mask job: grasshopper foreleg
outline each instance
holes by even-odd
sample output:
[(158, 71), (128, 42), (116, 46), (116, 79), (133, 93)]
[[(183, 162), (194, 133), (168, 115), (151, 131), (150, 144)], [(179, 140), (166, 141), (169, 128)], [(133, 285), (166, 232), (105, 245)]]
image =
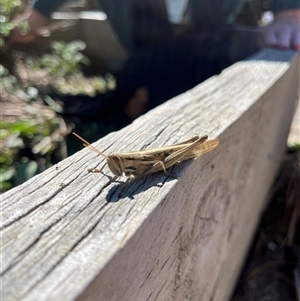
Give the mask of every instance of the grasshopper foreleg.
[(98, 173), (102, 173), (102, 171), (107, 164), (107, 162), (105, 162), (105, 163), (100, 169), (92, 168), (88, 169), (88, 172)]

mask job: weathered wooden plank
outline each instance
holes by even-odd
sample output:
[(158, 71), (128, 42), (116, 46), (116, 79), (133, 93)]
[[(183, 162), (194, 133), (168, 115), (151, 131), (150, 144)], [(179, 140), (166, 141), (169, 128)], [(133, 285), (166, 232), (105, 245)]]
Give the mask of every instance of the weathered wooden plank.
[(298, 56), (295, 52), (271, 50), (266, 49), (245, 61), (236, 64), (184, 94), (177, 97), (139, 118), (131, 125), (100, 140), (94, 145), (106, 153), (160, 146), (184, 140), (196, 134), (207, 134), (211, 137), (220, 137), (221, 143), (216, 150), (197, 159), (180, 164), (170, 170), (179, 176), (179, 180), (167, 177), (161, 172), (139, 180), (126, 189), (122, 198), (118, 198), (121, 187), (118, 183), (107, 185), (108, 178), (100, 174), (89, 174), (86, 169), (100, 167), (104, 160), (88, 149), (84, 149), (41, 174), (2, 195), (1, 206), (1, 252), (2, 258), (1, 275), (3, 300), (200, 300), (226, 300), (230, 293), (264, 204), (265, 197), (282, 155), (296, 103), (299, 79), (298, 68)]
[(291, 146), (295, 145), (296, 143), (300, 143), (300, 96), (298, 99), (298, 103), (297, 108), (292, 121), (291, 127), (288, 138), (288, 145)]

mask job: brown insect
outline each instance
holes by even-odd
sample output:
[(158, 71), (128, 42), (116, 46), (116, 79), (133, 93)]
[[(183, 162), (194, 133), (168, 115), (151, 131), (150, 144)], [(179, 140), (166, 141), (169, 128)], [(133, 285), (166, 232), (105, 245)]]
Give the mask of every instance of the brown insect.
[(194, 158), (211, 151), (217, 147), (219, 143), (219, 139), (208, 140), (208, 135), (201, 136), (203, 137), (196, 136), (186, 141), (176, 144), (153, 149), (147, 149), (138, 151), (134, 151), (126, 153), (113, 153), (109, 155), (106, 155), (97, 149), (84, 139), (74, 132), (73, 134), (78, 138), (83, 141), (83, 145), (90, 148), (97, 153), (105, 158), (106, 162), (100, 170), (96, 169), (91, 169), (88, 171), (101, 172), (107, 163), (110, 170), (114, 175), (113, 182), (124, 173), (127, 178), (126, 184), (134, 180), (162, 170), (167, 175), (176, 176), (167, 172), (166, 169), (178, 163), (179, 162)]

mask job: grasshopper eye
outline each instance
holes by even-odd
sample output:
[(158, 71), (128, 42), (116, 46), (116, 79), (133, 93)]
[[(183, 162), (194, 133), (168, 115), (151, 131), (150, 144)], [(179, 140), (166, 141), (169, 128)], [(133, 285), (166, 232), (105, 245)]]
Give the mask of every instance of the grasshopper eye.
[(117, 176), (121, 176), (124, 170), (124, 165), (122, 159), (117, 155), (113, 154), (109, 156), (108, 155), (107, 163), (109, 168), (113, 174)]

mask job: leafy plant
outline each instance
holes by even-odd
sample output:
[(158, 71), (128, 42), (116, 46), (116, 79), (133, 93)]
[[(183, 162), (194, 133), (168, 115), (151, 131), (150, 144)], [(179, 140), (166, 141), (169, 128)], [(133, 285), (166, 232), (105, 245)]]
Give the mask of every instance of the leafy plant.
[(22, 0), (0, 0), (0, 50), (4, 48), (5, 46), (5, 38), (9, 36), (12, 30), (16, 29), (14, 28), (18, 28), (22, 31), (20, 32), (25, 34), (29, 29), (28, 23), (27, 22), (15, 20), (14, 18), (19, 12), (23, 10)]
[[(43, 169), (47, 166), (51, 165), (50, 161), (44, 160), (42, 165), (38, 163), (44, 155), (41, 150), (39, 154), (33, 151), (35, 147), (44, 137), (48, 137), (57, 127), (58, 123), (56, 117), (50, 118), (48, 119), (43, 116), (42, 117), (29, 120), (24, 120), (12, 122), (0, 122), (0, 141), (1, 145), (0, 154), (0, 190), (6, 190), (27, 180)], [(57, 149), (52, 142), (46, 153), (51, 154)]]
[(87, 78), (82, 74), (80, 66), (83, 64), (85, 65), (89, 65), (89, 60), (80, 51), (84, 50), (86, 46), (84, 42), (77, 40), (68, 43), (61, 41), (55, 41), (51, 43), (51, 53), (44, 54), (39, 58), (28, 57), (26, 61), (27, 65), (36, 70), (46, 70), (48, 75), (50, 75), (49, 87), (60, 94), (69, 94), (74, 95), (83, 94), (93, 96), (97, 93), (104, 93), (115, 89), (115, 78), (110, 74), (108, 74), (104, 77), (98, 76)]
[(52, 54), (45, 54), (39, 59), (28, 58), (27, 62), (36, 69), (41, 69), (46, 68), (51, 76), (68, 77), (73, 76), (80, 71), (79, 64), (83, 64), (88, 65), (89, 61), (80, 51), (84, 50), (86, 46), (84, 42), (78, 40), (68, 43), (61, 41), (55, 41), (51, 43)]
[(2, 65), (0, 65), (0, 90), (3, 91), (5, 90), (6, 91), (10, 93), (14, 93), (18, 87), (18, 85), (16, 77), (10, 74), (7, 68), (6, 68)]
[[(12, 30), (18, 27), (24, 34), (29, 30), (28, 23), (21, 21), (16, 21), (16, 16), (24, 10), (21, 0), (0, 0), (0, 99), (9, 105), (8, 114), (16, 108), (16, 112), (12, 113), (13, 118), (7, 118), (3, 112), (0, 128), (0, 192), (20, 184), (59, 161), (67, 156), (67, 152), (64, 138), (70, 130), (71, 126), (66, 125), (64, 119), (57, 114), (62, 112), (59, 104), (45, 94), (54, 90), (57, 94), (83, 94), (94, 95), (98, 92), (104, 93), (109, 90), (113, 90), (115, 86), (114, 76), (108, 75), (104, 77), (97, 76), (87, 79), (82, 73), (80, 68), (82, 64), (88, 65), (89, 61), (81, 52), (86, 47), (83, 41), (74, 41), (70, 43), (61, 42), (51, 42), (51, 53), (43, 55), (39, 58), (33, 58), (14, 50), (14, 56), (5, 43)], [(43, 88), (43, 100), (40, 94), (39, 89)]]
[(292, 152), (297, 152), (298, 151), (299, 153), (300, 149), (300, 142), (296, 143), (295, 143), (289, 147), (289, 150)]

